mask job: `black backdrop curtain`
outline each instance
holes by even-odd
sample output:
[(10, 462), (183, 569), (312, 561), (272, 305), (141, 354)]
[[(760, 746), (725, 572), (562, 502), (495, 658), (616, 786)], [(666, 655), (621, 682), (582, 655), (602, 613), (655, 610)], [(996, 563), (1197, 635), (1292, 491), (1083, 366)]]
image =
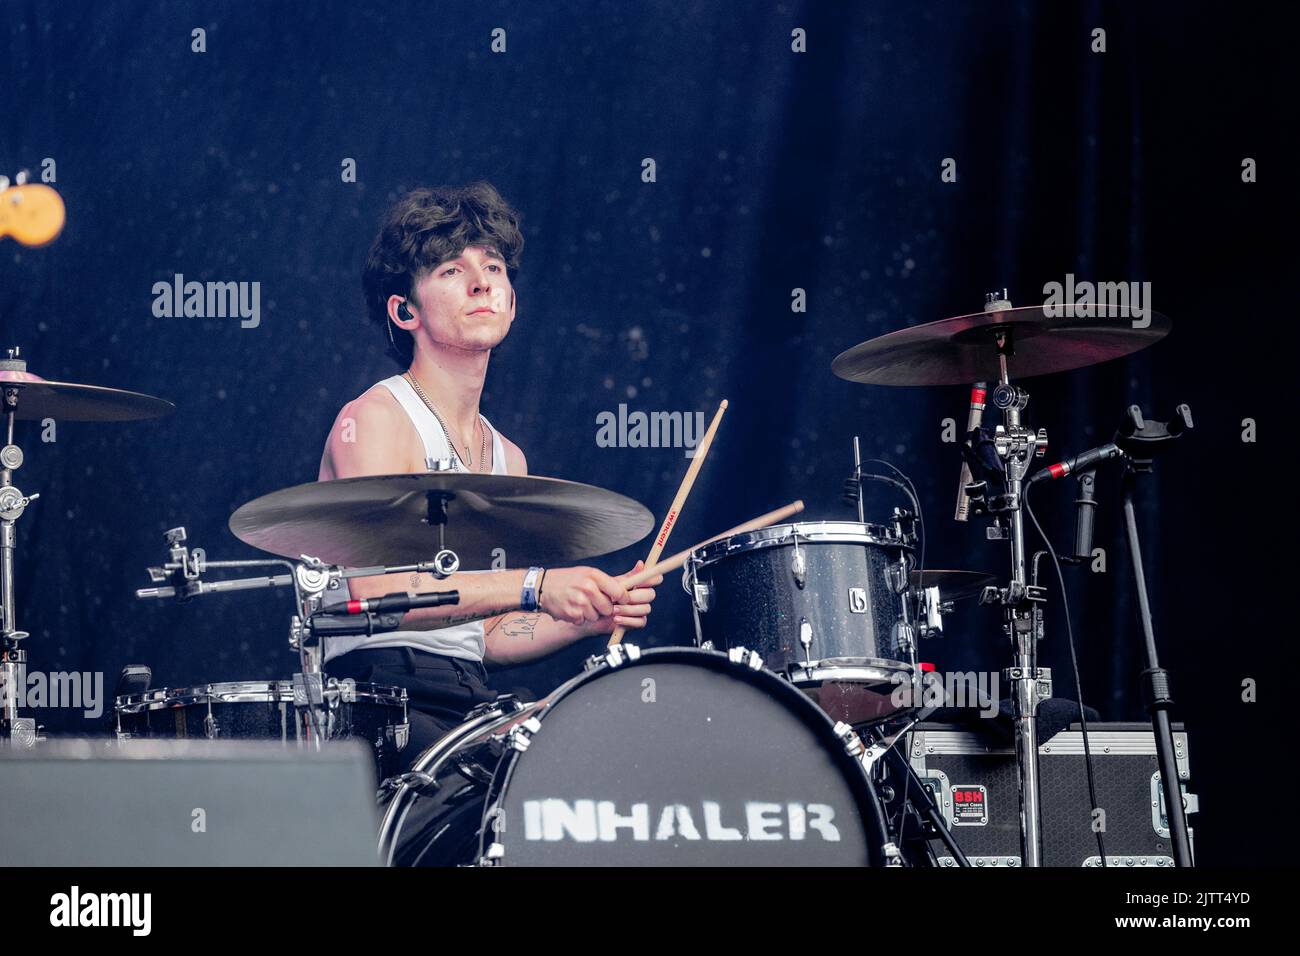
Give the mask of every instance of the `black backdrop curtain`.
[[(1130, 402), (1161, 418), (1189, 402), (1197, 427), (1141, 489), (1141, 520), (1160, 643), (1191, 738), (1203, 862), (1269, 862), (1275, 840), (1247, 830), (1246, 778), (1294, 782), (1279, 704), (1296, 663), (1287, 603), (1291, 534), (1273, 473), (1283, 435), (1279, 396), (1292, 352), (1291, 307), (1280, 291), (1295, 203), (1276, 130), (1292, 123), (1294, 75), (1272, 4), (938, 3), (180, 3), (6, 3), (0, 8), (1, 174), (53, 160), (69, 223), (56, 244), (38, 250), (0, 241), (0, 345), (20, 344), (39, 375), (156, 393), (178, 403), (169, 420), (129, 425), (60, 424), (51, 443), (28, 424), (19, 487), (42, 495), (20, 522), (19, 608), (34, 669), (105, 671), (109, 688), (123, 663), (149, 662), (160, 685), (275, 677), (292, 672), (285, 593), (209, 598), (184, 607), (133, 601), (169, 527), (183, 524), (212, 559), (254, 556), (225, 529), (230, 511), (256, 495), (314, 478), (324, 438), (338, 407), (395, 370), (360, 309), (359, 264), (384, 205), (408, 186), (490, 179), (523, 212), (526, 238), (515, 329), (492, 357), (483, 411), (526, 452), (533, 473), (592, 482), (637, 498), (661, 516), (688, 463), (679, 449), (599, 448), (596, 416), (610, 410), (706, 412), (725, 396), (732, 406), (671, 543), (680, 547), (799, 496), (810, 520), (852, 515), (839, 499), (854, 436), (915, 479), (926, 511), (929, 566), (1005, 572), (1003, 549), (950, 519), (960, 459), (942, 438), (944, 418), (964, 422), (965, 388), (891, 389), (850, 384), (829, 373), (838, 351), (890, 330), (980, 309), (985, 291), (1006, 286), (1019, 305), (1066, 277), (1151, 282), (1153, 305), (1175, 321), (1168, 339), (1129, 359), (1031, 381), (1030, 423), (1047, 428), (1054, 459), (1105, 440)], [(1140, 639), (1113, 478), (1101, 480), (1098, 543), (1107, 553), (1106, 573), (1068, 572), (1085, 699), (1110, 719), (1140, 719)], [(178, 273), (195, 280), (260, 282), (262, 320), (154, 318), (152, 285)], [(948, 669), (999, 669), (1007, 660), (996, 613), (966, 603), (925, 655)], [(690, 641), (689, 607), (675, 577), (663, 586), (644, 644)], [(496, 679), (540, 693), (570, 675), (599, 640)], [(1058, 696), (1076, 696), (1055, 581), (1043, 662), (1055, 668)], [(1042, 488), (1039, 512), (1062, 548), (1072, 528), (1069, 488)], [(75, 711), (41, 715), (53, 734), (93, 730)], [(881, 520), (899, 500), (883, 489), (867, 500), (868, 520)], [(621, 572), (645, 551), (641, 545), (594, 563)], [(1241, 180), (1246, 157), (1258, 161), (1258, 183)], [(1259, 703), (1242, 701), (1245, 680), (1257, 681)], [(806, 30), (806, 53), (791, 51), (794, 29)], [(505, 28), (506, 52), (489, 49), (496, 27)], [(793, 289), (805, 290), (807, 311), (791, 311)], [(1257, 423), (1258, 442), (1243, 442), (1244, 419)], [(206, 30), (206, 52), (193, 52), (193, 29)], [(955, 160), (956, 182), (941, 180), (944, 159)]]

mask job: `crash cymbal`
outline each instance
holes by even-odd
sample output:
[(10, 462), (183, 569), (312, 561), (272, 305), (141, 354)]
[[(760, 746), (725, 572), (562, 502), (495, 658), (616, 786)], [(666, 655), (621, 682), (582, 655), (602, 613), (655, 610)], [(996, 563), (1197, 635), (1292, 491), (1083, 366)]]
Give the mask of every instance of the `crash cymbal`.
[(433, 472), (343, 479), (309, 483), (274, 492), (242, 505), (229, 519), (230, 531), (248, 544), (291, 559), (306, 554), (347, 568), (429, 561), (439, 549), (438, 529), (428, 522), (431, 506), (436, 510), (439, 499), (446, 499), (446, 545), (460, 556), (462, 571), (505, 566), (516, 568), (576, 561), (615, 551), (640, 541), (654, 528), (652, 513), (632, 499), (591, 485), (541, 477)]
[(996, 575), (958, 570), (935, 570), (915, 571), (911, 572), (911, 585), (915, 588), (939, 587), (940, 598), (945, 601), (957, 601), (978, 596), (985, 587), (996, 583)]
[[(171, 402), (141, 393), (105, 387), (45, 380), (29, 372), (0, 369), (0, 390), (7, 392), (12, 389), (17, 391), (16, 420), (38, 420), (49, 418), (59, 421), (124, 421), (156, 418), (171, 414), (176, 408)], [(8, 410), (7, 399), (0, 411)]]
[(999, 361), (993, 333), (999, 329), (1010, 329), (1014, 353), (1007, 361), (1012, 378), (1022, 378), (1071, 370), (1125, 356), (1153, 344), (1168, 333), (1172, 325), (1166, 316), (1148, 311), (1143, 319), (1132, 319), (1127, 308), (1092, 305), (1093, 317), (1084, 317), (1068, 306), (1060, 306), (1063, 316), (1048, 315), (1044, 305), (970, 314), (931, 322), (879, 336), (844, 351), (832, 361), (832, 370), (838, 377), (860, 383), (902, 386), (952, 385), (999, 380)]

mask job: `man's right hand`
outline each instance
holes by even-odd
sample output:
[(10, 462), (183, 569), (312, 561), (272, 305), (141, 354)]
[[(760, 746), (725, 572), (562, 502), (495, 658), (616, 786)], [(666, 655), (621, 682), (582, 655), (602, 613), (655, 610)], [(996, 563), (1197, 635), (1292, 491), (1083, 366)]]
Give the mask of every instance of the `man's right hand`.
[(613, 615), (615, 605), (631, 603), (626, 587), (613, 577), (593, 567), (580, 566), (565, 568), (550, 568), (545, 571), (540, 599), (540, 609), (554, 618), (578, 626), (592, 623)]

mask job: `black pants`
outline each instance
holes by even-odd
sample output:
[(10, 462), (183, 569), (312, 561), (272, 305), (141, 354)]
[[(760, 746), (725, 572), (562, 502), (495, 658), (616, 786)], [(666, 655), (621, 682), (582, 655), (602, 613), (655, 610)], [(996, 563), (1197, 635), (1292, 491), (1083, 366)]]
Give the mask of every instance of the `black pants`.
[(463, 722), (466, 713), (479, 704), (496, 698), (497, 694), (486, 686), (486, 672), (482, 663), (405, 648), (356, 649), (328, 662), (324, 669), (330, 677), (405, 688), (409, 696), (410, 741), (401, 756), (399, 773), (407, 770), (419, 755), (454, 727)]
[[(410, 737), (393, 773), (405, 772), (435, 742), (463, 721), (466, 713), (479, 704), (499, 696), (486, 686), (486, 671), (481, 663), (404, 648), (354, 650), (324, 665), (328, 676), (368, 683), (404, 687), (408, 693)], [(483, 810), (482, 788), (450, 768), (440, 775), (437, 789), (416, 799), (407, 811), (392, 862), (399, 866), (446, 866), (472, 863), (478, 855), (479, 827)]]

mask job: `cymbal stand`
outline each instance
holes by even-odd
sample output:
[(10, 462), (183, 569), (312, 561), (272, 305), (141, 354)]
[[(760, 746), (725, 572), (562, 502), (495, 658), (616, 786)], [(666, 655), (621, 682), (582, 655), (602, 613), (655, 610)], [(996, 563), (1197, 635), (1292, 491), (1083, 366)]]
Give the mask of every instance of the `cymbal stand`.
[[(20, 389), (6, 385), (3, 390), (3, 410), (6, 441), (0, 449), (0, 698), (0, 744), (29, 749), (35, 745), (38, 733), (35, 719), (19, 716), (20, 683), (26, 678), (26, 651), (20, 644), (30, 634), (17, 628), (15, 597), (15, 563), (17, 547), (16, 523), (30, 503), (40, 495), (25, 496), (13, 483), (13, 473), (23, 464), (23, 452), (14, 442), (14, 430)], [(26, 367), (16, 347), (8, 350), (7, 358), (0, 360), (0, 371), (24, 372)]]
[[(987, 587), (980, 598), (981, 604), (1000, 604), (1004, 611), (1004, 629), (1013, 647), (1013, 665), (1002, 671), (1002, 681), (1010, 683), (1020, 797), (1022, 864), (1027, 867), (1042, 866), (1041, 817), (1036, 713), (1039, 700), (1051, 695), (1051, 670), (1037, 666), (1037, 642), (1041, 635), (1032, 609), (1045, 601), (1045, 589), (1028, 582), (1024, 519), (1021, 507), (1022, 484), (1034, 458), (1044, 455), (1048, 443), (1045, 430), (1031, 431), (1021, 419), (1030, 395), (1010, 381), (1008, 361), (1014, 354), (1013, 326), (989, 327), (998, 356), (999, 381), (991, 396), (993, 405), (1002, 411), (1003, 423), (995, 428), (993, 446), (1005, 469), (1005, 493), (983, 502), (983, 509), (994, 516), (994, 525), (987, 530), (990, 540), (1008, 539), (1011, 553), (1011, 581), (1006, 588)], [(1011, 307), (1004, 291), (987, 296), (986, 311), (993, 312)]]

